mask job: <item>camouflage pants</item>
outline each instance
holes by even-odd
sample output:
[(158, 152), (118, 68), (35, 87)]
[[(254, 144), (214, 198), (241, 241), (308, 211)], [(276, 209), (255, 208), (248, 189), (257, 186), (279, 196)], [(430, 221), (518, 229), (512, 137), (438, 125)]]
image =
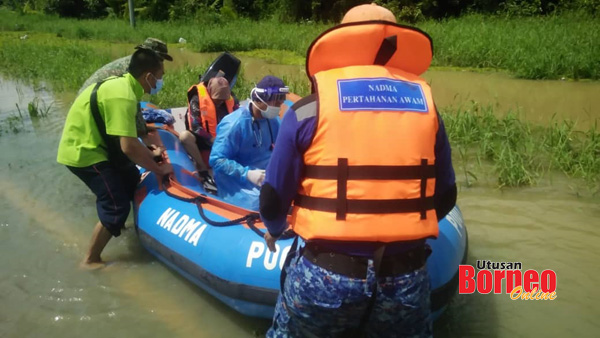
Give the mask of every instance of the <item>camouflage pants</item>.
[[(347, 337), (355, 333), (366, 310), (371, 296), (371, 287), (375, 281), (373, 268), (371, 263), (365, 279), (357, 279), (335, 274), (314, 264), (303, 257), (296, 257), (292, 259), (284, 285), (284, 292), (278, 297), (272, 326), (267, 333), (267, 337)], [(426, 268), (424, 267), (409, 273), (392, 277), (379, 277), (377, 298), (366, 327), (366, 337), (432, 337), (432, 321), (430, 315), (430, 292), (429, 279)]]

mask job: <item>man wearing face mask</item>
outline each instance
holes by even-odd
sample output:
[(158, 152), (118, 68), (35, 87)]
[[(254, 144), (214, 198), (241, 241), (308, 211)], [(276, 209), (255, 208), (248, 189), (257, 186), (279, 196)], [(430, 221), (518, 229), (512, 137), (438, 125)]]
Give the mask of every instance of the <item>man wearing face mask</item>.
[(166, 175), (173, 171), (170, 164), (159, 165), (154, 161), (152, 152), (138, 140), (136, 129), (136, 116), (139, 102), (144, 93), (156, 94), (162, 87), (162, 80), (164, 69), (161, 57), (154, 51), (147, 49), (139, 49), (132, 55), (128, 73), (118, 77), (111, 77), (88, 87), (76, 98), (68, 113), (58, 149), (57, 160), (83, 181), (96, 196), (96, 204), (99, 220), (95, 227), (88, 251), (82, 263), (84, 267), (94, 268), (104, 266), (100, 256), (104, 248), (112, 236), (119, 236), (129, 213), (133, 195), (139, 179), (139, 173), (136, 164), (159, 175)]
[(280, 107), (289, 91), (282, 80), (271, 75), (265, 77), (252, 89), (249, 103), (223, 118), (217, 128), (217, 135), (210, 156), (209, 163), (213, 170), (219, 196), (229, 202), (251, 210), (258, 210), (258, 200), (261, 186), (265, 177), (265, 169), (269, 161), (279, 130), (280, 121), (278, 116)]
[[(100, 68), (87, 79), (79, 90), (78, 95), (89, 86), (112, 76), (120, 76), (126, 73), (131, 60), (131, 55), (127, 55), (127, 56), (120, 58), (109, 63)], [(162, 60), (173, 61), (173, 58), (168, 53), (168, 48), (166, 43), (158, 39), (149, 37), (141, 44), (136, 46), (135, 49), (145, 49), (152, 50), (157, 53)], [(141, 137), (144, 142), (146, 142), (146, 137), (149, 131), (141, 111), (138, 111), (136, 123), (136, 127), (138, 132), (138, 137)]]

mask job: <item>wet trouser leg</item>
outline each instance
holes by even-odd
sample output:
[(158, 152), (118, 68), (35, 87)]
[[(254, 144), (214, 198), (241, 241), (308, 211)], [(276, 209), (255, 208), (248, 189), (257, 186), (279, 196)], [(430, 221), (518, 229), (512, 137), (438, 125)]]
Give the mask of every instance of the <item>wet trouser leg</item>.
[[(304, 258), (295, 258), (289, 267), (283, 294), (278, 299), (272, 326), (267, 333), (267, 337), (347, 337), (356, 331), (370, 299), (374, 274), (371, 266), (365, 279), (353, 278), (333, 273), (312, 263)], [(379, 278), (378, 295), (367, 325), (367, 337), (430, 337), (432, 333), (429, 296), (430, 292), (427, 269), (423, 267), (407, 274)]]
[(379, 278), (377, 301), (374, 307), (367, 325), (367, 337), (432, 337), (432, 321), (430, 307), (430, 289), (429, 278), (426, 267), (424, 267), (403, 275)]

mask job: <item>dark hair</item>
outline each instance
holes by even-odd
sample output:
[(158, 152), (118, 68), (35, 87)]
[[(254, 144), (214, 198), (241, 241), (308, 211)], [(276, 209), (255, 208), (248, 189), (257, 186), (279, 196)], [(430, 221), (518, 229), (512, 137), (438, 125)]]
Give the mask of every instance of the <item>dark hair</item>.
[(134, 77), (137, 78), (146, 72), (154, 72), (160, 70), (162, 66), (162, 59), (157, 53), (152, 50), (144, 49), (137, 49), (133, 54), (130, 61), (128, 68), (129, 73)]

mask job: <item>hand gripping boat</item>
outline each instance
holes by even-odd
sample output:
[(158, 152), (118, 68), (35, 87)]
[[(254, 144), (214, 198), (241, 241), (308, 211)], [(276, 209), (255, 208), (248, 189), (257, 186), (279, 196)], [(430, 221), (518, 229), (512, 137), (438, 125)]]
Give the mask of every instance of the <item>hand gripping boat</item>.
[[(165, 160), (173, 164), (174, 174), (168, 177), (157, 177), (153, 172), (144, 172), (135, 195), (134, 212), (136, 231), (143, 246), (165, 264), (242, 314), (255, 317), (272, 318), (275, 303), (280, 287), (280, 272), (293, 240), (289, 238), (277, 241), (277, 252), (271, 253), (267, 248), (261, 234), (265, 229), (255, 213), (230, 204), (206, 192), (194, 173), (195, 167), (187, 155), (172, 128), (157, 123), (158, 130), (153, 135), (155, 144), (162, 144), (166, 149)], [(442, 313), (456, 291), (458, 284), (458, 265), (465, 262), (467, 251), (467, 233), (460, 210), (456, 206), (439, 224), (439, 239), (428, 241), (434, 251), (427, 261), (432, 286), (431, 304), (435, 319)], [(177, 109), (172, 109), (173, 116), (177, 116)]]

